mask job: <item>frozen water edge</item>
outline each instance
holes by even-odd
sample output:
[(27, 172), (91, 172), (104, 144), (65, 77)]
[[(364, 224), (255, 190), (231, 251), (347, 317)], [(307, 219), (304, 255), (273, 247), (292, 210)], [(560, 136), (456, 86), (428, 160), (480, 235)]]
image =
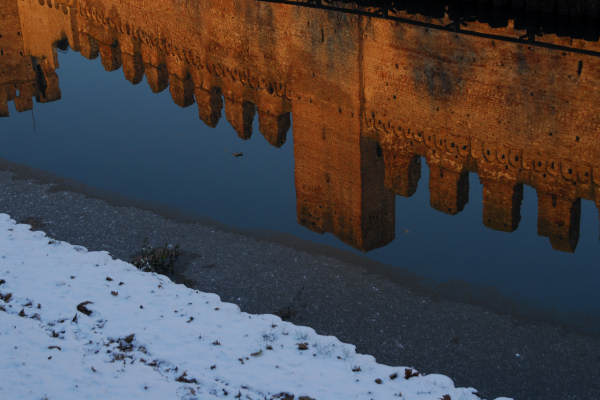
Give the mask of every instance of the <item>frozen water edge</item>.
[(480, 399), (473, 388), (455, 388), (451, 378), (435, 374), (405, 378), (416, 373), (407, 367), (392, 367), (376, 363), (373, 357), (356, 353), (354, 346), (342, 343), (335, 337), (317, 335), (313, 329), (288, 323), (273, 315), (253, 315), (241, 312), (236, 305), (221, 302), (218, 295), (196, 291), (173, 283), (165, 276), (141, 272), (130, 264), (113, 258), (106, 252), (89, 252), (84, 248), (53, 240), (41, 232), (31, 232), (28, 225), (17, 225), (7, 214), (0, 214), (0, 350), (0, 399), (123, 399), (141, 396), (152, 399), (198, 399), (217, 398), (272, 399), (285, 398), (284, 394), (317, 399)]

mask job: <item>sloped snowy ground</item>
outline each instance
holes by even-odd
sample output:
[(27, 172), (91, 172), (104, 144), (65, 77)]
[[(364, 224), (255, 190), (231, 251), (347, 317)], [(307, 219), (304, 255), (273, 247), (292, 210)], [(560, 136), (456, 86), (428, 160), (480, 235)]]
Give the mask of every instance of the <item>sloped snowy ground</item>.
[(451, 378), (435, 374), (422, 376), (408, 367), (393, 367), (377, 364), (372, 356), (356, 354), (354, 346), (342, 343), (337, 338), (317, 335), (313, 329), (288, 323), (273, 315), (253, 315), (241, 312), (236, 305), (221, 302), (217, 295), (197, 291), (173, 283), (165, 276), (141, 272), (128, 263), (114, 259), (105, 252), (89, 252), (84, 248), (53, 240), (41, 232), (31, 232), (28, 225), (18, 225), (5, 214), (0, 214), (0, 385), (0, 400), (35, 399), (61, 400), (70, 399), (222, 399), (364, 399), (475, 400), (479, 398), (473, 388), (455, 388)]

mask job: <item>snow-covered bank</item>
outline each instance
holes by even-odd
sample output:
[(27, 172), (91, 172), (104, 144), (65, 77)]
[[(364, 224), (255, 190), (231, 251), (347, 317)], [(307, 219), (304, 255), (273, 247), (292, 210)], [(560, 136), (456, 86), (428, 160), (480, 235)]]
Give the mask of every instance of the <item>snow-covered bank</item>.
[(164, 276), (141, 272), (128, 263), (112, 259), (106, 252), (88, 252), (83, 248), (52, 240), (40, 232), (31, 232), (28, 225), (17, 225), (8, 216), (0, 214), (0, 350), (0, 399), (127, 399), (142, 396), (146, 398), (169, 399), (245, 398), (250, 399), (308, 398), (319, 399), (479, 399), (474, 389), (456, 388), (448, 377), (438, 375), (416, 376), (415, 371), (404, 367), (391, 367), (377, 364), (371, 356), (356, 354), (354, 347), (331, 337), (317, 335), (311, 328), (296, 326), (271, 315), (252, 315), (240, 312), (237, 306), (221, 302), (216, 295), (199, 292), (173, 283)]

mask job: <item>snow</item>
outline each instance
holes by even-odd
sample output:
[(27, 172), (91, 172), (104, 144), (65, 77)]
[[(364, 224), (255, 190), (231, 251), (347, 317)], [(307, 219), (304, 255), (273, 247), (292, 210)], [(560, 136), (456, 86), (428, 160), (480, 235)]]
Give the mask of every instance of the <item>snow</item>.
[(85, 248), (50, 239), (42, 232), (31, 232), (29, 226), (16, 224), (8, 215), (0, 214), (0, 371), (0, 399), (163, 399), (353, 399), (478, 400), (475, 389), (455, 387), (450, 377), (434, 374), (421, 376), (413, 369), (378, 364), (372, 356), (357, 354), (354, 346), (340, 342), (337, 338), (318, 335), (311, 328), (293, 325), (273, 315), (253, 315), (241, 312), (236, 305), (222, 302), (217, 295), (197, 291), (174, 283), (164, 276), (140, 271), (130, 264), (112, 258), (107, 252), (88, 252)]

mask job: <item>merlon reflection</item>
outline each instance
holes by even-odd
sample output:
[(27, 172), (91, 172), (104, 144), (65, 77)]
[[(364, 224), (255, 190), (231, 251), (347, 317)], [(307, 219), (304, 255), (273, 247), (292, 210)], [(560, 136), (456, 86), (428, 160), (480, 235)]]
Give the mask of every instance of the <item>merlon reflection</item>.
[(143, 9), (129, 1), (104, 0), (56, 2), (52, 0), (0, 0), (2, 13), (0, 113), (8, 114), (7, 101), (14, 99), (18, 111), (30, 108), (32, 96), (43, 102), (59, 98), (56, 49), (67, 45), (87, 58), (100, 57), (106, 71), (122, 68), (125, 78), (136, 85), (145, 76), (154, 93), (169, 88), (173, 101), (184, 108), (196, 102), (200, 118), (209, 126), (216, 126), (225, 107), (225, 117), (243, 140), (252, 137), (252, 122), (258, 113), (259, 130), (272, 145), (283, 146), (293, 116), (296, 194), (298, 222), (317, 232), (331, 232), (356, 248), (368, 250), (388, 244), (394, 237), (395, 195), (411, 196), (418, 186), (423, 158), (430, 169), (429, 187), (431, 207), (449, 214), (459, 213), (469, 201), (469, 172), (477, 172), (483, 185), (483, 223), (490, 228), (510, 232), (518, 228), (524, 183), (533, 187), (538, 193), (538, 234), (548, 237), (555, 250), (574, 251), (578, 241), (581, 199), (593, 200), (600, 206), (600, 115), (595, 108), (600, 99), (600, 44), (587, 36), (546, 34), (533, 41), (517, 39), (528, 35), (511, 20), (501, 29), (480, 21), (461, 21), (461, 27), (479, 35), (434, 28), (450, 20), (447, 14), (438, 18), (397, 12), (428, 24), (413, 24), (361, 14), (253, 0), (207, 0), (186, 4), (166, 0), (144, 4)]
[(8, 101), (14, 101), (15, 109), (20, 112), (32, 109), (34, 96), (40, 103), (60, 99), (60, 89), (58, 83), (58, 78), (55, 72), (55, 62), (47, 62), (43, 58), (34, 57), (25, 51), (17, 1), (1, 1), (0, 6), (0, 111), (0, 116), (8, 116)]

